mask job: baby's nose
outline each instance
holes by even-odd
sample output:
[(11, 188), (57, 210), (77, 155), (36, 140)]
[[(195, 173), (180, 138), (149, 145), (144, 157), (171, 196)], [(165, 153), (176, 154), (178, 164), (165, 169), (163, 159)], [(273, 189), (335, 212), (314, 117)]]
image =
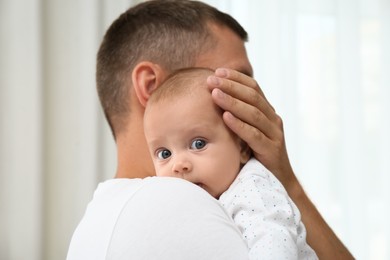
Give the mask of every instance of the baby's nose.
[(190, 161), (186, 160), (178, 160), (174, 163), (173, 168), (173, 172), (177, 174), (179, 174), (188, 173), (192, 171), (192, 163)]

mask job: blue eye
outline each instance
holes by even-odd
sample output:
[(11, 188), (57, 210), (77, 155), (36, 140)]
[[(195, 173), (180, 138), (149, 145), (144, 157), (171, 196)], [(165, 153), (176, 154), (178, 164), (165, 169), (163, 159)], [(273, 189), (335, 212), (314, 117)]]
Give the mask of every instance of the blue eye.
[(165, 149), (162, 149), (158, 151), (157, 156), (160, 159), (166, 159), (170, 157), (171, 156), (171, 152), (169, 150)]
[(199, 139), (195, 139), (191, 144), (191, 149), (194, 149), (199, 150), (205, 147), (207, 143), (206, 142), (205, 140)]

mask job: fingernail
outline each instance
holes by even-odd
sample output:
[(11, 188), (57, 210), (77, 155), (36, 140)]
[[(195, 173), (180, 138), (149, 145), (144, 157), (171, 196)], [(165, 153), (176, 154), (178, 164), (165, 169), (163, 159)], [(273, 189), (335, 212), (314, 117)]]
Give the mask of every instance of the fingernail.
[(220, 79), (214, 76), (209, 76), (209, 80), (210, 80), (212, 84), (216, 85), (220, 85)]
[(225, 94), (219, 89), (215, 89), (212, 91), (214, 91), (217, 97), (223, 99), (221, 98), (225, 98)]
[(219, 77), (223, 77), (223, 78), (227, 77), (228, 74), (226, 69), (220, 68), (219, 68), (215, 71), (215, 75)]
[(232, 114), (230, 112), (226, 111), (225, 110), (224, 115), (226, 118), (226, 119), (231, 120), (235, 119), (234, 118)]

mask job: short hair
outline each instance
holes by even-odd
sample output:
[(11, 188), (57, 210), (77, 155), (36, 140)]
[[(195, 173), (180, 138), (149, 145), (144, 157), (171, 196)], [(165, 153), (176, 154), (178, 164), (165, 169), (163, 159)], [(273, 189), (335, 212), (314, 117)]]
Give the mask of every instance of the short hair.
[(106, 117), (115, 139), (119, 132), (124, 130), (130, 113), (129, 92), (132, 83), (128, 79), (136, 64), (142, 60), (157, 63), (169, 72), (186, 67), (194, 66), (198, 55), (212, 48), (214, 38), (209, 27), (210, 22), (230, 29), (244, 41), (247, 41), (247, 33), (237, 21), (229, 15), (218, 10), (202, 2), (181, 0), (152, 0), (137, 5), (129, 9), (118, 17), (107, 30), (98, 52), (96, 78), (98, 95)]

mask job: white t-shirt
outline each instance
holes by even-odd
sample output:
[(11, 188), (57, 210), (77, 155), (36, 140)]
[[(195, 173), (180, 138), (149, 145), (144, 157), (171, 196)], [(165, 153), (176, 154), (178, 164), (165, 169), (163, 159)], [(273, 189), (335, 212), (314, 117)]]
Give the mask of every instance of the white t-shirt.
[(96, 190), (83, 218), (74, 233), (69, 248), (67, 260), (134, 259), (143, 259), (147, 260), (156, 259), (182, 260), (221, 259), (248, 259), (248, 248), (239, 230), (218, 201), (196, 185), (181, 179), (164, 177), (150, 177), (143, 179), (112, 179), (100, 184)]
[(319, 259), (313, 250), (306, 242), (306, 230), (301, 220), (301, 216), (298, 209), (287, 193), (285, 189), (275, 176), (270, 172), (258, 161), (252, 158), (244, 166), (237, 177), (228, 190), (221, 195), (220, 201), (241, 231), (246, 242), (249, 248), (249, 255), (250, 259)]

